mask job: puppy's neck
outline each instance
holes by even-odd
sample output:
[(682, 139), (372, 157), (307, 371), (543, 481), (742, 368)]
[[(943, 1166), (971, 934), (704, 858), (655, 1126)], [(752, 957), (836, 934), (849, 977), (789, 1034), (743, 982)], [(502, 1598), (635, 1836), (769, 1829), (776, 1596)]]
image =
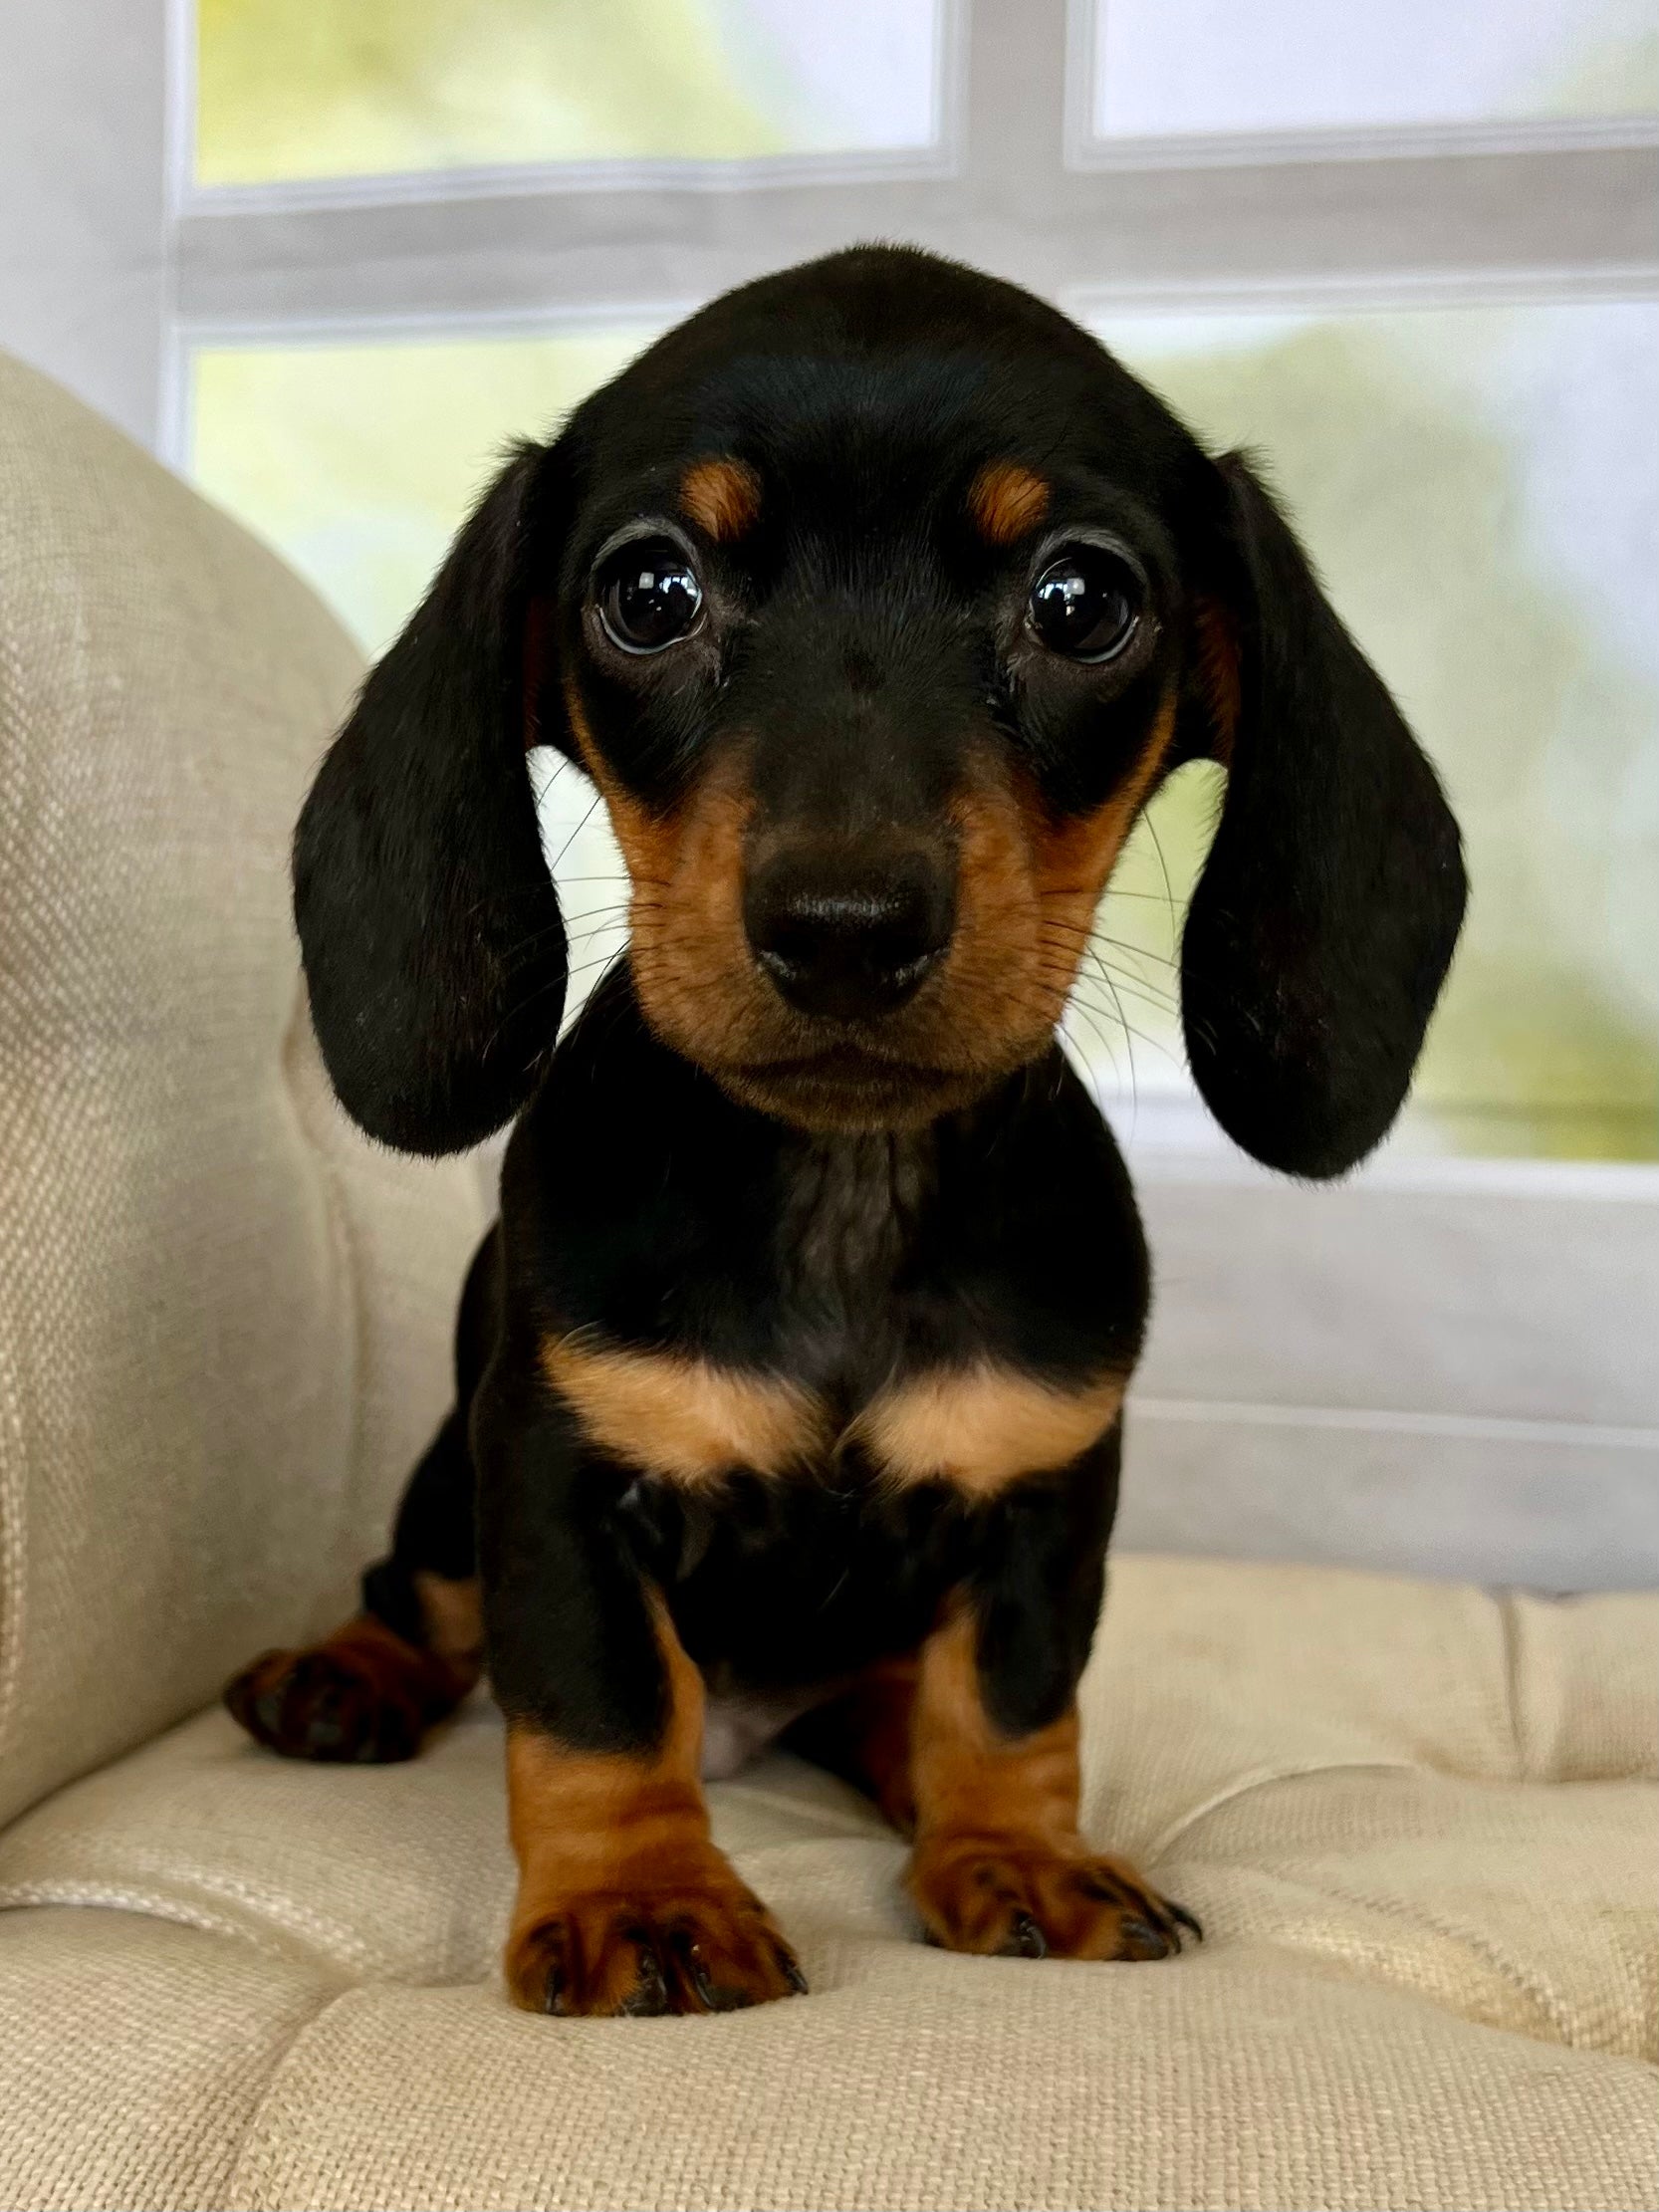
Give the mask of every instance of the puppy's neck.
[(937, 1123), (915, 1129), (801, 1135), (787, 1150), (788, 1190), (779, 1221), (779, 1253), (787, 1278), (816, 1305), (830, 1305), (852, 1312), (880, 1295), (901, 1263), (936, 1185), (939, 1141)]

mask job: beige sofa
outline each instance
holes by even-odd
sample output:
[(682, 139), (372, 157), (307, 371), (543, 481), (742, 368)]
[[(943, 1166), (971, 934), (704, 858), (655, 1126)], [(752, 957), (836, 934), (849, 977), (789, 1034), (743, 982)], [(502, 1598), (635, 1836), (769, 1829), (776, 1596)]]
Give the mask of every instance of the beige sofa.
[(212, 1701), (234, 1663), (337, 1614), (446, 1387), (448, 1312), (481, 1209), (471, 1168), (405, 1164), (359, 1143), (326, 1096), (308, 1038), (286, 912), (285, 842), (306, 778), (357, 671), (352, 649), (300, 583), (112, 431), (27, 371), (0, 364), (0, 2203), (19, 2206), (1623, 2207), (1658, 2202), (1656, 1598), (1551, 1601), (1306, 1568), (1123, 1558), (1086, 1687), (1086, 1822), (1204, 1915), (1211, 1941), (1176, 1961), (1138, 1967), (968, 1961), (918, 1944), (897, 1890), (901, 1846), (849, 1791), (780, 1755), (714, 1792), (716, 1830), (801, 1948), (812, 1998), (717, 2020), (552, 2024), (509, 2011), (494, 1966), (510, 1889), (496, 1718), (480, 1701), (412, 1766), (349, 1772), (284, 1765), (242, 1739)]

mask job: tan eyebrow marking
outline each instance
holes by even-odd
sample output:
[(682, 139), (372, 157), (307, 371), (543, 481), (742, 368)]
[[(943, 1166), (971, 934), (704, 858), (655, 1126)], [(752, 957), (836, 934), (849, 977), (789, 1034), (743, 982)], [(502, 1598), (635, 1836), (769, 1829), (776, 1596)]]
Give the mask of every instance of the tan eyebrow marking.
[(543, 1369), (594, 1441), (641, 1471), (691, 1486), (716, 1480), (737, 1469), (774, 1476), (809, 1458), (827, 1442), (823, 1412), (812, 1393), (787, 1378), (733, 1368), (682, 1355), (593, 1345), (567, 1337), (548, 1341), (542, 1349)]
[(679, 489), (680, 506), (690, 519), (716, 543), (738, 538), (755, 523), (761, 508), (761, 486), (758, 476), (745, 462), (729, 457), (712, 457), (692, 464), (683, 475)]
[(1010, 461), (988, 463), (975, 477), (968, 494), (969, 509), (981, 533), (994, 545), (1011, 545), (1039, 524), (1048, 510), (1051, 488), (1043, 477), (1021, 464)]
[(975, 1496), (987, 1496), (1017, 1477), (1062, 1468), (1104, 1433), (1118, 1413), (1125, 1388), (1122, 1376), (1108, 1375), (1071, 1390), (1004, 1366), (987, 1363), (965, 1369), (937, 1369), (883, 1393), (857, 1417), (853, 1432), (889, 1481), (900, 1485), (941, 1480)]

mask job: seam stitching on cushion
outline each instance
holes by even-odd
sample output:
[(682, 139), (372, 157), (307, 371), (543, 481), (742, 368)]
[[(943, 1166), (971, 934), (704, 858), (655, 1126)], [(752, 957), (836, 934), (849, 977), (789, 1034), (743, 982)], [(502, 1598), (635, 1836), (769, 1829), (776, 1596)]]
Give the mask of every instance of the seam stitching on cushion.
[(358, 1986), (334, 1959), (311, 1950), (298, 1940), (285, 1941), (222, 1914), (123, 1885), (77, 1878), (16, 1882), (0, 1885), (0, 1910), (64, 1906), (77, 1909), (112, 1909), (139, 1917), (152, 1918), (243, 1942), (259, 1953), (291, 1965), (298, 1962), (336, 1974), (353, 1986)]
[(337, 1991), (295, 2027), (272, 2064), (264, 2089), (239, 2133), (234, 2152), (228, 2166), (225, 2201), (228, 2212), (235, 2212), (250, 2201), (242, 2194), (242, 2167), (251, 2137), (261, 2121), (281, 2078), (299, 2046), (332, 2011), (358, 1993), (358, 1985)]
[[(1279, 1781), (1308, 1778), (1334, 1772), (1431, 1772), (1410, 1761), (1333, 1761), (1271, 1772), (1259, 1771), (1193, 1809), (1160, 1835), (1146, 1852), (1148, 1864), (1155, 1865), (1173, 1842), (1211, 1813), (1245, 1795)], [(1572, 2041), (1557, 1999), (1545, 1986), (1532, 1982), (1523, 1971), (1501, 1956), (1477, 1935), (1441, 1921), (1431, 1912), (1412, 1906), (1411, 1915), (1443, 1939), (1466, 1948), (1485, 1961), (1499, 1977), (1528, 2001), (1553, 2030), (1553, 2043), (1567, 2049), (1583, 2049)], [(1316, 1887), (1317, 1894), (1369, 1911), (1392, 1910), (1361, 1893), (1321, 1882)]]
[(27, 1604), (25, 1463), (19, 1383), (15, 1359), (9, 1346), (0, 1356), (0, 1751), (8, 1744), (21, 1679)]
[[(169, 1898), (159, 1892), (118, 1881), (102, 1882), (94, 1876), (59, 1876), (65, 1901), (98, 1901), (106, 1895), (118, 1897), (124, 1909), (155, 1913), (161, 1917), (190, 1919), (199, 1909), (201, 1925), (217, 1930), (239, 1927), (237, 1923), (220, 1923), (212, 1902), (198, 1907), (194, 1896)], [(306, 1904), (290, 1900), (288, 1908), (295, 1918), (286, 1924), (265, 1913), (263, 1924), (280, 1927), (296, 1944), (306, 1941), (308, 1931), (330, 1963), (343, 1967), (342, 1951), (366, 1971), (376, 1965), (369, 1947), (352, 1928), (332, 1921)], [(230, 1874), (214, 1875), (199, 1869), (189, 1878), (201, 1896), (242, 1903), (252, 1913), (261, 1913), (256, 1885)], [(47, 1884), (39, 1880), (31, 1883), (14, 1882), (0, 1885), (0, 1906), (13, 1890), (40, 1889)]]
[[(1441, 1938), (1475, 1954), (1540, 2013), (1553, 2032), (1552, 2044), (1565, 2049), (1595, 2049), (1574, 2044), (1555, 1996), (1543, 1985), (1533, 1982), (1523, 1970), (1499, 1954), (1488, 1942), (1473, 1932), (1445, 1922), (1430, 1911), (1411, 1906), (1408, 1914)], [(1317, 1893), (1366, 1911), (1391, 1912), (1395, 1909), (1344, 1886), (1317, 1884)], [(1545, 2037), (1534, 2036), (1534, 2041), (1546, 2042)], [(1454, 2014), (1461, 2020), (1469, 2016)]]
[[(0, 1447), (0, 1752), (6, 1748), (20, 1697), (28, 1606), (28, 1486), (21, 1368), (10, 1348), (0, 1370), (0, 1402), (13, 1448)], [(56, 598), (61, 604), (54, 639), (68, 661), (53, 679), (54, 704), (60, 708), (53, 755), (73, 751), (76, 740), (86, 743), (93, 724), (89, 606), (82, 571), (68, 553), (68, 541), (57, 529), (54, 511), (55, 536), (49, 549), (33, 543), (30, 553), (38, 563), (49, 554), (48, 569), (56, 565)], [(8, 630), (2, 650), (8, 680), (0, 693), (6, 727), (31, 689), (23, 645)], [(68, 457), (83, 425), (54, 423), (45, 434), (48, 438), (70, 438), (51, 459)], [(37, 1784), (33, 1797), (13, 1813), (15, 1818), (44, 1795)], [(21, 1333), (6, 1329), (7, 1348), (15, 1347)], [(44, 487), (49, 468), (39, 478)]]
[(1497, 1594), (1504, 1654), (1505, 1685), (1516, 1780), (1523, 1782), (1535, 1779), (1527, 1753), (1522, 1724), (1519, 1685), (1521, 1659), (1520, 1642), (1520, 1624), (1515, 1592), (1505, 1591)]
[(1419, 1763), (1403, 1759), (1349, 1760), (1331, 1759), (1302, 1763), (1291, 1767), (1253, 1769), (1186, 1812), (1159, 1833), (1146, 1849), (1147, 1859), (1155, 1863), (1183, 1835), (1213, 1813), (1244, 1796), (1278, 1782), (1339, 1772), (1425, 1772)]

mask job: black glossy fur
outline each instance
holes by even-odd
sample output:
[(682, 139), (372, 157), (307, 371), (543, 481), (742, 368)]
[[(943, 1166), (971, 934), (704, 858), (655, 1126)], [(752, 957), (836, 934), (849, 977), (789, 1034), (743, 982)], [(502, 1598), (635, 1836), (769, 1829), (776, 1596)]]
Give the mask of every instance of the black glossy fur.
[[(804, 1383), (845, 1423), (893, 1378), (991, 1358), (1064, 1387), (1134, 1365), (1149, 1300), (1146, 1252), (1121, 1158), (1045, 1023), (1004, 1066), (966, 1034), (928, 1047), (955, 1085), (938, 1116), (868, 1111), (869, 1127), (800, 1127), (784, 1088), (770, 1111), (707, 1013), (707, 1054), (663, 1033), (625, 967), (611, 975), (556, 1054), (566, 951), (524, 768), (527, 736), (585, 760), (573, 695), (616, 791), (657, 822), (723, 762), (746, 760), (749, 867), (769, 837), (812, 831), (948, 873), (957, 861), (950, 812), (968, 747), (1018, 770), (1045, 819), (1064, 828), (1107, 804), (1141, 759), (1163, 701), (1176, 718), (1155, 776), (1200, 753), (1228, 759), (1227, 806), (1185, 930), (1183, 1012), (1194, 1075), (1221, 1124), (1256, 1157), (1296, 1175), (1339, 1174), (1377, 1143), (1398, 1109), (1456, 937), (1465, 895), (1457, 833), (1432, 772), (1258, 480), (1237, 456), (1214, 462), (1151, 394), (1055, 310), (1010, 287), (914, 253), (865, 248), (750, 286), (694, 317), (579, 409), (555, 444), (521, 449), (465, 528), (422, 608), (374, 673), (315, 785), (295, 845), (296, 905), (318, 1035), (344, 1105), (377, 1138), (430, 1154), (472, 1144), (517, 1112), (494, 1230), (461, 1307), (458, 1406), (410, 1484), (390, 1558), (365, 1578), (369, 1609), (417, 1641), (416, 1570), (466, 1575), (481, 1563), (490, 1673), (502, 1705), (581, 1749), (648, 1744), (660, 1724), (663, 1679), (646, 1603), (660, 1590), (689, 1653), (718, 1684), (771, 1691), (830, 1684), (922, 1640), (952, 1591), (971, 1595), (987, 1708), (1016, 1735), (1064, 1710), (1088, 1650), (1116, 1494), (1120, 1432), (977, 1505), (940, 1482), (891, 1491), (850, 1446), (800, 1479), (734, 1478), (692, 1496), (596, 1450), (544, 1376), (541, 1348), (569, 1331)], [(759, 518), (732, 543), (701, 546), (713, 622), (706, 642), (669, 665), (626, 666), (596, 645), (589, 581), (599, 549), (635, 516), (673, 513), (680, 473), (701, 455), (736, 456), (760, 483)], [(1038, 540), (1104, 527), (1131, 547), (1149, 579), (1150, 624), (1142, 657), (1110, 678), (1034, 656), (1018, 630)], [(1051, 487), (1043, 525), (1008, 547), (985, 543), (964, 510), (975, 470), (1012, 457)]]

